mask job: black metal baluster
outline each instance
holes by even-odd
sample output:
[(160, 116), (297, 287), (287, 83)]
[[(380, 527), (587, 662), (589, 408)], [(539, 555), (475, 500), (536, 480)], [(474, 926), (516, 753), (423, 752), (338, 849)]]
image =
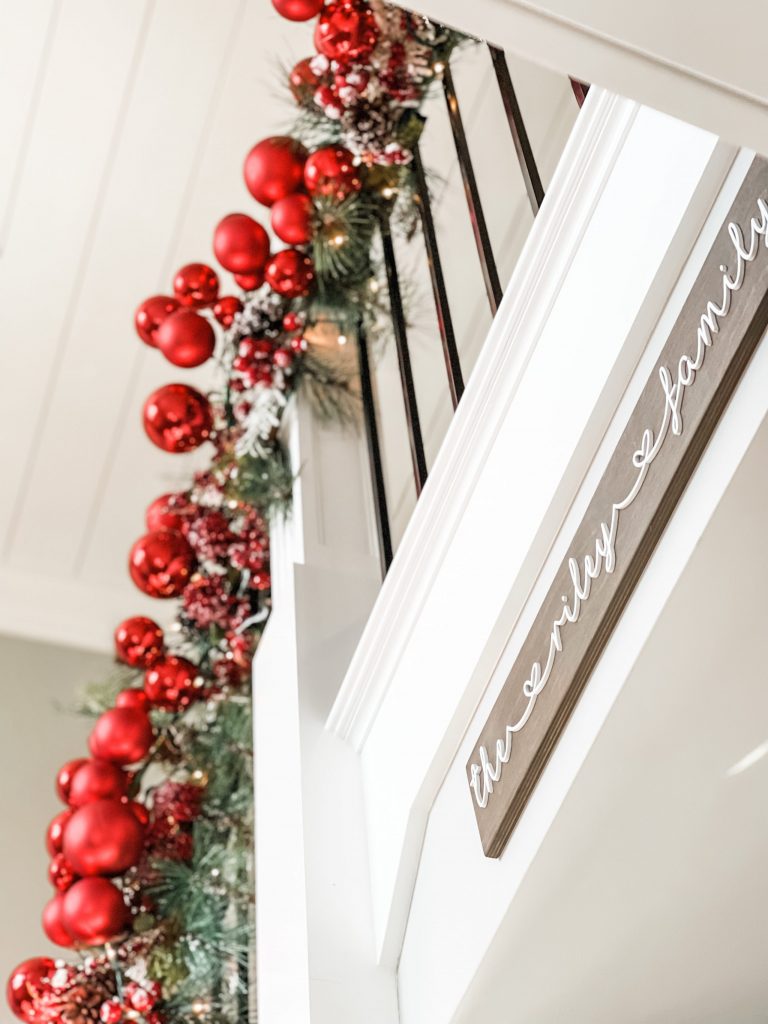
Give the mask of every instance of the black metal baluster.
[(570, 78), (570, 82), (577, 102), (579, 107), (582, 107), (590, 88), (589, 84), (584, 83), (576, 79)]
[(502, 298), (502, 291), (480, 198), (449, 63), (446, 63), (443, 73), (443, 86), (456, 149), (482, 272), (491, 311), (495, 315)]
[(383, 215), (381, 219), (381, 238), (390, 299), (390, 303), (405, 409), (416, 491), (419, 496), (427, 477), (427, 469), (408, 343), (405, 319), (394, 248), (387, 216)]
[(464, 390), (464, 383), (451, 315), (432, 213), (430, 197), (419, 146), (415, 145), (413, 152), (414, 158), (413, 164), (416, 187), (416, 198), (420, 213), (428, 264), (449, 384), (452, 403), (455, 410)]
[(382, 571), (382, 577), (386, 576), (392, 561), (393, 553), (384, 475), (373, 388), (367, 338), (363, 324), (360, 321), (357, 332), (359, 365), (364, 424), (368, 449), (380, 559)]
[(513, 86), (505, 53), (500, 49), (489, 44), (489, 49), (498, 84), (528, 196), (534, 216), (538, 213), (545, 194), (520, 107)]

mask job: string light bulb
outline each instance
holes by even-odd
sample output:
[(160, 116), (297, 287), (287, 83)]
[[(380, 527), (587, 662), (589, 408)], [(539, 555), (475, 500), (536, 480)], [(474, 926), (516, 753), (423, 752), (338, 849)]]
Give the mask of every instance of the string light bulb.
[(445, 64), (441, 61), (437, 61), (433, 66), (433, 70), (435, 74), (439, 75), (443, 73), (445, 69)]
[(338, 337), (338, 343), (341, 347), (342, 346), (347, 344), (348, 340), (347, 336), (344, 334), (340, 334)]

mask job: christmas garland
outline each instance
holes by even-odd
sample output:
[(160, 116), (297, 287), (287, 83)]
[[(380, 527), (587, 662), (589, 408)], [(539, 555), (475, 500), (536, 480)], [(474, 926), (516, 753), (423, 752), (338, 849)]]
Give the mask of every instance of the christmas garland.
[(74, 961), (35, 957), (13, 970), (7, 992), (10, 1008), (28, 1024), (213, 1021), (245, 1020), (249, 1010), (249, 950), (253, 921), (251, 862), (253, 843), (250, 667), (270, 606), (268, 521), (289, 508), (293, 474), (277, 433), (289, 397), (301, 389), (322, 415), (350, 422), (358, 413), (354, 379), (342, 361), (329, 355), (328, 336), (337, 344), (363, 327), (374, 337), (388, 320), (376, 251), (377, 230), (411, 230), (415, 207), (411, 160), (423, 123), (419, 108), (458, 38), (435, 25), (377, 0), (272, 0), (279, 13), (294, 21), (317, 17), (315, 56), (299, 62), (287, 77), (300, 111), (293, 135), (268, 138), (255, 145), (244, 162), (245, 183), (255, 199), (269, 208), (272, 232), (288, 246), (271, 255), (269, 235), (248, 213), (225, 216), (213, 232), (213, 253), (243, 292), (220, 297), (218, 273), (203, 263), (187, 264), (175, 277), (172, 296), (152, 296), (137, 308), (135, 323), (140, 338), (178, 367), (193, 367), (215, 358), (221, 384), (208, 395), (180, 382), (160, 387), (144, 403), (143, 420), (148, 439), (167, 452), (187, 452), (210, 441), (213, 460), (184, 493), (162, 495), (146, 511), (147, 532), (130, 549), (129, 572), (138, 589), (153, 597), (179, 599), (178, 614), (167, 635), (149, 618), (134, 615), (115, 631), (115, 677), (84, 692), (81, 711), (96, 718), (89, 740), (90, 757), (73, 759), (58, 772), (56, 787), (65, 809), (50, 823), (46, 836), (54, 895), (43, 912), (43, 929), (54, 943), (78, 952)]

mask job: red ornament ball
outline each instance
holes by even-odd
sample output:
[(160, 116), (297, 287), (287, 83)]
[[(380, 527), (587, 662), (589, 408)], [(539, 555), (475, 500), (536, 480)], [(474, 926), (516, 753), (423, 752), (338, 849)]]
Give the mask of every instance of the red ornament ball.
[(139, 802), (131, 800), (124, 805), (128, 808), (142, 827), (145, 828), (148, 826), (150, 818), (149, 812), (145, 806)]
[(180, 657), (170, 656), (149, 669), (145, 675), (144, 690), (151, 705), (169, 711), (179, 711), (203, 695), (203, 690), (195, 685), (199, 672), (198, 668), (186, 659)]
[(121, 874), (129, 868), (136, 865), (141, 856), (143, 847), (144, 829), (130, 807), (113, 800), (100, 800), (89, 804), (76, 811), (67, 827), (64, 839), (64, 858), (73, 871), (85, 877), (99, 875), (108, 876)]
[(213, 304), (218, 297), (219, 283), (218, 277), (214, 270), (206, 264), (198, 263), (194, 263), (183, 266), (177, 273), (173, 284), (174, 294), (183, 307), (200, 308)]
[(370, 55), (378, 40), (378, 28), (374, 14), (366, 0), (331, 0), (322, 10), (315, 30), (314, 41), (318, 51), (329, 59), (341, 62), (361, 61)]
[(72, 810), (64, 810), (55, 816), (49, 825), (46, 834), (46, 848), (49, 854), (52, 858), (61, 853), (63, 846), (63, 835), (66, 825), (72, 814)]
[(142, 689), (132, 688), (121, 690), (117, 697), (115, 703), (116, 708), (125, 708), (147, 712), (149, 708), (148, 698)]
[(78, 758), (67, 762), (59, 771), (56, 778), (56, 791), (59, 798), (63, 803), (68, 804), (70, 801), (70, 791), (73, 778), (78, 769), (87, 763), (88, 758)]
[(262, 269), (269, 256), (269, 238), (263, 226), (246, 214), (233, 213), (224, 217), (217, 226), (214, 233), (213, 244), (214, 253), (219, 263), (234, 274), (251, 274)]
[(65, 928), (72, 936), (73, 940), (90, 946), (102, 945), (120, 935), (127, 927), (129, 915), (121, 893), (110, 881), (104, 878), (93, 877), (79, 880), (64, 896), (61, 918)]
[(358, 169), (354, 164), (354, 156), (349, 150), (342, 147), (330, 146), (315, 151), (307, 159), (304, 170), (305, 185), (312, 195), (327, 197), (340, 201), (361, 190), (362, 184)]
[(271, 208), (271, 226), (276, 235), (283, 241), (291, 245), (299, 245), (308, 243), (312, 240), (313, 228), (314, 206), (310, 197), (303, 193), (295, 193), (276, 201)]
[(185, 493), (170, 493), (160, 495), (148, 507), (145, 513), (145, 521), (148, 531), (169, 530), (184, 533), (187, 525), (187, 516), (193, 508)]
[(156, 334), (158, 329), (168, 316), (178, 310), (180, 305), (178, 299), (168, 296), (158, 295), (149, 298), (140, 304), (136, 311), (134, 320), (137, 333), (143, 342), (152, 347), (157, 347)]
[(195, 558), (193, 550), (183, 535), (179, 532), (167, 530), (151, 531), (137, 540), (131, 549), (129, 556), (129, 572), (136, 586), (150, 597), (161, 598), (169, 598), (179, 596), (187, 584), (195, 565)]
[(64, 925), (62, 920), (63, 906), (63, 893), (58, 893), (46, 905), (42, 914), (42, 924), (44, 932), (50, 941), (57, 945), (67, 948), (74, 944), (74, 940)]
[(234, 321), (235, 315), (243, 310), (243, 303), (237, 296), (224, 296), (217, 301), (213, 308), (214, 316), (220, 325), (226, 329), (230, 327)]
[(157, 623), (145, 616), (133, 616), (120, 623), (114, 633), (115, 652), (118, 659), (131, 667), (146, 669), (159, 660), (163, 655), (165, 647), (163, 631)]
[(99, 1012), (99, 1018), (102, 1024), (118, 1024), (123, 1019), (124, 1013), (124, 1007), (118, 998), (113, 998), (102, 1003)]
[(106, 759), (96, 760), (88, 759), (76, 772), (70, 788), (69, 800), (71, 807), (78, 808), (97, 800), (106, 799), (120, 800), (125, 794), (129, 782), (124, 772)]
[[(154, 732), (147, 714), (136, 709), (126, 708), (114, 708), (103, 713), (97, 721), (89, 737), (89, 747), (94, 757), (118, 765), (129, 765), (142, 761), (146, 756), (154, 740)], [(65, 851), (69, 826), (65, 835)]]
[(274, 6), (278, 13), (286, 19), (299, 22), (309, 20), (317, 15), (322, 8), (325, 0), (272, 0)]
[(134, 982), (129, 982), (124, 988), (123, 996), (126, 1002), (132, 1009), (141, 1014), (145, 1014), (153, 1009), (161, 997), (161, 986), (156, 982), (147, 981), (143, 987)]
[(248, 292), (254, 291), (264, 283), (264, 274), (262, 270), (249, 274), (233, 274), (236, 283), (243, 291)]
[(258, 202), (268, 206), (301, 188), (303, 183), (303, 174), (307, 151), (298, 140), (284, 136), (273, 136), (265, 139), (256, 144), (247, 155), (244, 166), (244, 176), (246, 185), (251, 194)]
[(51, 883), (56, 890), (61, 893), (66, 892), (77, 879), (77, 874), (62, 852), (55, 856), (49, 866), (48, 876)]
[(168, 384), (158, 389), (147, 398), (143, 410), (143, 424), (148, 437), (158, 448), (171, 453), (181, 453), (196, 449), (210, 436), (212, 425), (212, 414), (208, 399), (196, 389), (184, 384)]
[(275, 254), (267, 265), (265, 272), (265, 278), (270, 287), (278, 294), (286, 298), (295, 298), (309, 295), (313, 287), (315, 275), (313, 262), (309, 256), (295, 249), (285, 249)]
[(188, 368), (200, 366), (212, 356), (215, 346), (215, 333), (211, 324), (193, 309), (182, 309), (167, 317), (158, 329), (155, 335), (157, 346), (168, 361), (177, 366)]
[(313, 99), (315, 92), (321, 83), (321, 79), (312, 69), (312, 58), (304, 58), (296, 64), (289, 74), (289, 87), (292, 94), (297, 103), (302, 104), (306, 103)]
[(34, 999), (46, 990), (47, 984), (56, 969), (55, 961), (46, 957), (35, 957), (27, 960), (18, 965), (11, 974), (7, 984), (6, 995), (9, 1008), (16, 1017), (28, 1024), (33, 1024), (36, 1020)]

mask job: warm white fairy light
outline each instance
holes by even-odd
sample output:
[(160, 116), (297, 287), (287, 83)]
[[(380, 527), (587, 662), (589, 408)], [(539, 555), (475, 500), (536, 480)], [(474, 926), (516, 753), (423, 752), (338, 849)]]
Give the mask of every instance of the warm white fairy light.
[(348, 340), (347, 336), (343, 334), (338, 335), (338, 344), (342, 346), (347, 344)]

